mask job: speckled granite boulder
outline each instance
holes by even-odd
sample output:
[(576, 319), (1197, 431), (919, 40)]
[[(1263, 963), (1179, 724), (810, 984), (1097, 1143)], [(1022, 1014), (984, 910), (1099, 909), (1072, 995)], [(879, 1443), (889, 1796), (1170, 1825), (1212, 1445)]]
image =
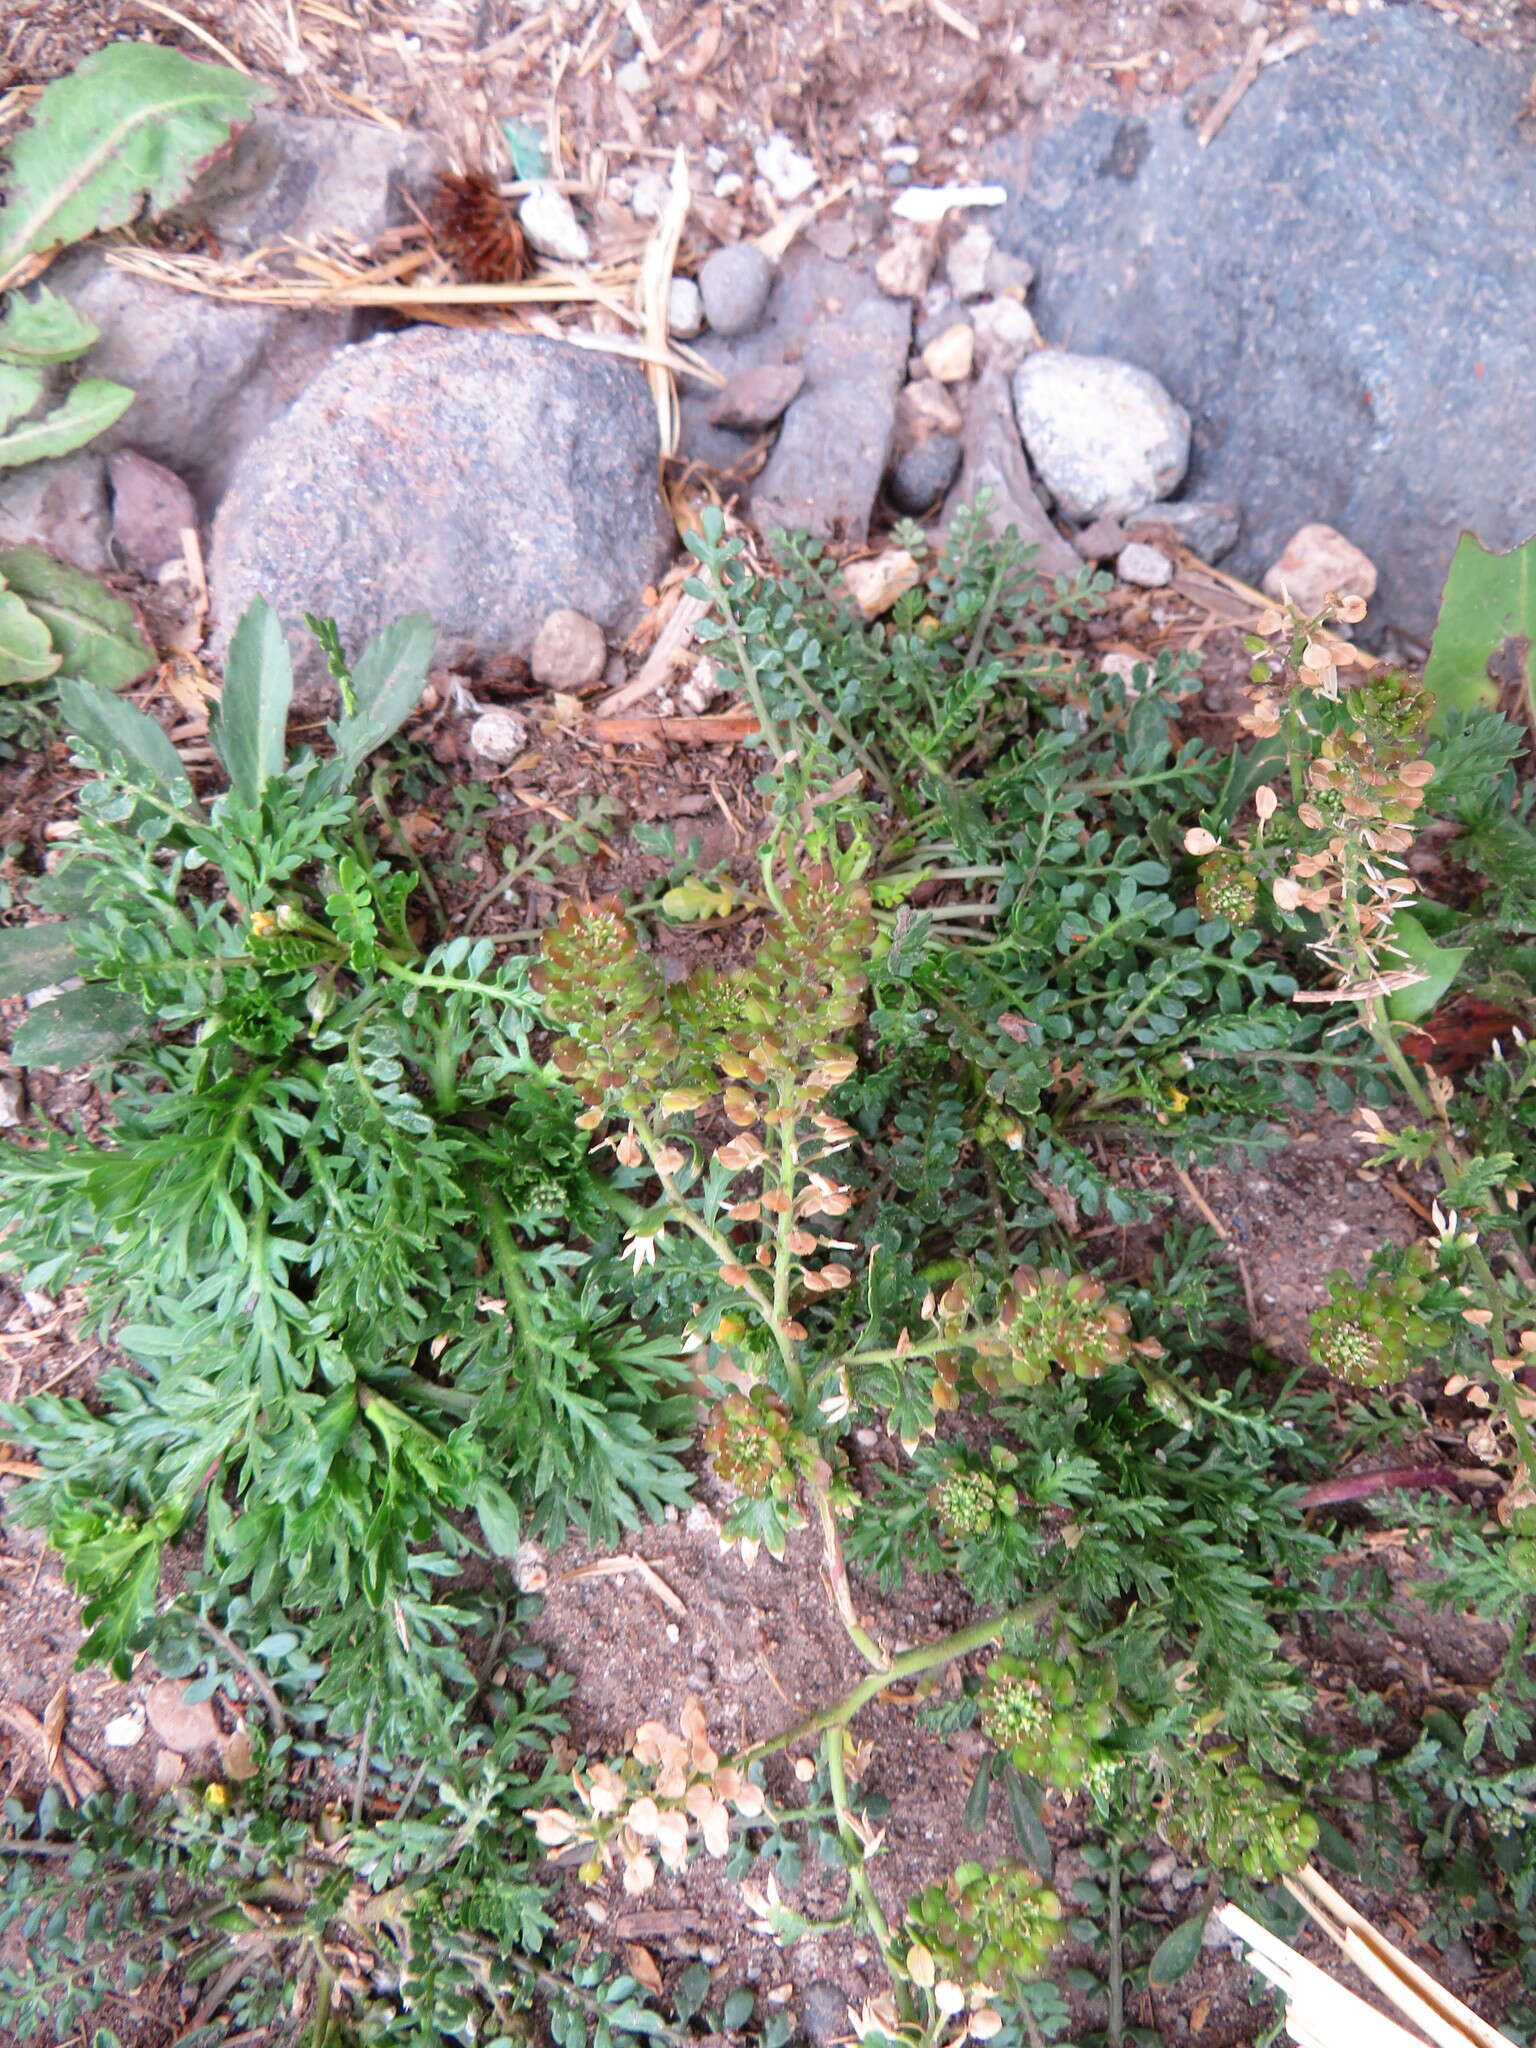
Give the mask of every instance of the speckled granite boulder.
[(643, 376), (626, 363), (549, 340), (500, 332), (421, 327), (344, 352), (316, 376), (288, 412), (245, 452), (215, 522), (210, 567), (216, 648), (221, 650), (246, 604), (260, 592), (284, 619), (311, 705), (326, 699), (323, 664), (301, 624), (304, 611), (334, 616), (349, 653), (394, 617), (423, 610), (439, 624), (441, 661), (529, 654), (536, 632), (552, 611), (569, 606), (617, 636), (633, 626), (644, 586), (658, 578), (673, 551), (672, 529), (658, 492), (656, 415)]

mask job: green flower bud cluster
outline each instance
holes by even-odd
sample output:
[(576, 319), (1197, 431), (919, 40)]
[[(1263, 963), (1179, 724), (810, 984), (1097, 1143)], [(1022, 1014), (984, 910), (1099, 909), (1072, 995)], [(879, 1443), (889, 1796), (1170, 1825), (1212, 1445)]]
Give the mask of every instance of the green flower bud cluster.
[(753, 1499), (787, 1501), (795, 1489), (796, 1477), (788, 1457), (793, 1431), (791, 1419), (783, 1404), (764, 1386), (755, 1386), (749, 1393), (730, 1393), (717, 1410), (701, 1441), (719, 1477)]
[(995, 1987), (1000, 1977), (1036, 1977), (1061, 1934), (1064, 1911), (1060, 1898), (1028, 1867), (1009, 1863), (989, 1872), (977, 1863), (961, 1865), (945, 1884), (931, 1884), (907, 1903), (905, 1919), (915, 1946), (927, 1952), (939, 1976), (963, 1985), (982, 1984)]
[(982, 1536), (989, 1531), (998, 1515), (1010, 1516), (1016, 1512), (1018, 1501), (1017, 1491), (1012, 1485), (1001, 1483), (989, 1472), (969, 1466), (963, 1466), (954, 1470), (934, 1488), (929, 1498), (945, 1534), (954, 1538)]
[(1028, 1662), (1013, 1656), (998, 1657), (989, 1664), (981, 1696), (981, 1726), (988, 1737), (1021, 1771), (1070, 1795), (1102, 1789), (1117, 1761), (1102, 1741), (1114, 1725), (1115, 1673), (1106, 1661), (1090, 1673), (1075, 1652), (1061, 1658), (1042, 1657)]
[(1329, 1280), (1329, 1300), (1309, 1318), (1313, 1356), (1331, 1375), (1355, 1385), (1373, 1387), (1405, 1379), (1447, 1336), (1438, 1320), (1420, 1309), (1428, 1287), (1423, 1261), (1410, 1254), (1397, 1273), (1374, 1270), (1360, 1286), (1338, 1271)]
[(1319, 1838), (1318, 1824), (1299, 1799), (1272, 1786), (1253, 1765), (1240, 1764), (1225, 1772), (1211, 1771), (1190, 1793), (1183, 1788), (1164, 1816), (1162, 1830), (1172, 1847), (1220, 1872), (1240, 1872), (1255, 1883), (1270, 1882), (1282, 1874), (1298, 1870), (1307, 1862)]
[(554, 1064), (593, 1103), (628, 1084), (653, 1081), (666, 1071), (676, 1054), (676, 1036), (663, 1016), (664, 982), (657, 964), (642, 950), (621, 904), (615, 898), (588, 905), (566, 900), (557, 925), (546, 930), (541, 939), (542, 959), (531, 978), (549, 1017), (568, 1033), (554, 1046)]
[(1196, 902), (1202, 918), (1224, 920), (1235, 929), (1252, 924), (1256, 913), (1258, 894), (1258, 879), (1248, 868), (1241, 853), (1222, 847), (1202, 861), (1196, 888)]

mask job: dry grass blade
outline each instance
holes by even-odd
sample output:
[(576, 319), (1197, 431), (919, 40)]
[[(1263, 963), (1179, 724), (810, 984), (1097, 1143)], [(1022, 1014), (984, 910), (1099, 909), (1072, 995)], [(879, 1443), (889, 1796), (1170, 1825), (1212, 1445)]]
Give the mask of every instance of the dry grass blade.
[(594, 708), (600, 715), (611, 716), (627, 709), (664, 684), (674, 669), (683, 661), (692, 642), (694, 629), (709, 610), (708, 602), (681, 590), (672, 609), (641, 669), (629, 681), (600, 700)]
[[(96, 1766), (61, 1741), (50, 1768), (47, 1763), (49, 1746), (44, 1724), (28, 1709), (10, 1700), (0, 1699), (0, 1724), (28, 1742), (40, 1766), (44, 1766), (70, 1806), (77, 1806), (82, 1799), (105, 1788), (106, 1780)], [(50, 1703), (49, 1714), (54, 1710), (55, 1701)]]
[(655, 354), (647, 372), (657, 411), (661, 455), (664, 459), (676, 454), (681, 429), (675, 377), (663, 360), (670, 351), (668, 308), (675, 263), (689, 209), (691, 194), (685, 153), (680, 144), (673, 160), (668, 197), (645, 249), (637, 289), (637, 303), (643, 334)]
[(561, 1581), (572, 1581), (597, 1576), (616, 1576), (634, 1572), (665, 1608), (679, 1616), (686, 1616), (688, 1610), (682, 1600), (645, 1559), (633, 1554), (619, 1553), (607, 1558), (599, 1559), (561, 1575)]
[(171, 6), (164, 4), (164, 0), (136, 0), (139, 6), (170, 21), (212, 51), (222, 62), (246, 76), (252, 76), (250, 68), (240, 57), (203, 26)]

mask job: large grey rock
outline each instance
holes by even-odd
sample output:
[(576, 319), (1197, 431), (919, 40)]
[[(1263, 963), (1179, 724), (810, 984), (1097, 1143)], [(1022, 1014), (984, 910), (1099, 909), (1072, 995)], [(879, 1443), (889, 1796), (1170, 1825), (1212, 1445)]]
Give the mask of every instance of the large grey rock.
[(264, 594), (285, 621), (312, 703), (324, 669), (301, 621), (303, 611), (334, 615), (349, 652), (386, 622), (423, 610), (439, 625), (439, 656), (451, 665), (479, 656), (526, 656), (549, 613), (568, 606), (620, 637), (638, 616), (641, 590), (659, 577), (672, 552), (673, 534), (658, 491), (658, 434), (653, 402), (639, 370), (603, 355), (504, 331), (418, 328), (343, 352), (321, 371), (290, 410), (246, 451), (216, 518), (209, 566), (217, 647), (222, 647), (250, 598)]
[(1201, 150), (1183, 111), (1125, 117), (1095, 112), (1038, 140), (1018, 197), (991, 223), (1003, 242), (1037, 264), (1033, 308), (1048, 339), (1068, 349), (1128, 357), (1155, 373), (1191, 413), (1194, 431), (1188, 492), (1239, 504), (1244, 534), (1228, 566), (1255, 581), (1302, 522), (1325, 521), (1351, 536), (1382, 572), (1371, 624), (1426, 635), (1456, 537), (1464, 526), (1503, 549), (1536, 529), (1536, 151), (1520, 115), (1530, 67), (1472, 42), (1425, 10), (1398, 6), (1352, 19), (1318, 17), (1319, 43), (1262, 72), (1208, 149)]
[[(807, 243), (796, 243), (781, 261), (761, 325), (739, 338), (708, 334), (694, 346), (727, 376), (762, 363), (798, 363), (805, 373), (805, 384), (788, 407), (773, 451), (745, 495), (754, 517), (762, 527), (805, 528), (824, 538), (863, 541), (890, 452), (897, 397), (905, 376), (912, 321), (910, 304), (886, 296), (859, 261), (829, 259)], [(682, 398), (682, 454), (727, 472), (747, 450), (743, 437), (709, 423), (712, 394), (705, 387), (686, 386)]]
[[(86, 371), (122, 382), (136, 391), (135, 403), (93, 447), (98, 453), (131, 446), (186, 478), (206, 511), (216, 502), (244, 445), (297, 396), (312, 376), (356, 332), (354, 314), (322, 314), (216, 300), (150, 282), (112, 267), (103, 246), (88, 245), (66, 253), (50, 270), (48, 281), (97, 324), (102, 336), (85, 360)], [(208, 229), (230, 259), (289, 236), (302, 239), (327, 229), (361, 245), (408, 216), (404, 191), (425, 177), (430, 160), (423, 144), (366, 122), (259, 113), (226, 160), (209, 170), (182, 212), (190, 225)]]

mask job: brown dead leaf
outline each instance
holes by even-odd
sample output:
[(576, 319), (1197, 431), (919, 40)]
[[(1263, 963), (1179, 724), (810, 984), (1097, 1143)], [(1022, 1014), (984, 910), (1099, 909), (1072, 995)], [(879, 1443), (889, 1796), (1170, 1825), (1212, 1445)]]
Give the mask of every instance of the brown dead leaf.
[(663, 1982), (660, 1970), (653, 1956), (645, 1947), (637, 1943), (631, 1943), (626, 1946), (626, 1960), (631, 1974), (652, 1994), (659, 1997), (663, 1989)]
[(206, 1701), (191, 1703), (185, 1699), (185, 1685), (174, 1680), (162, 1679), (150, 1688), (145, 1700), (146, 1713), (151, 1727), (165, 1747), (183, 1756), (192, 1756), (205, 1749), (217, 1746), (221, 1739), (221, 1731), (211, 1704)]
[(162, 1749), (157, 1752), (153, 1768), (152, 1789), (158, 1795), (170, 1790), (184, 1779), (186, 1768), (184, 1759), (171, 1750)]
[(82, 1799), (104, 1788), (107, 1781), (96, 1766), (61, 1741), (50, 1769), (47, 1764), (48, 1740), (43, 1723), (28, 1709), (8, 1700), (0, 1700), (0, 1723), (29, 1744), (39, 1765), (47, 1769), (49, 1778), (57, 1784), (70, 1806), (78, 1805)]
[(241, 1726), (222, 1742), (220, 1752), (221, 1767), (225, 1778), (236, 1783), (245, 1782), (256, 1775), (257, 1767), (246, 1729)]

